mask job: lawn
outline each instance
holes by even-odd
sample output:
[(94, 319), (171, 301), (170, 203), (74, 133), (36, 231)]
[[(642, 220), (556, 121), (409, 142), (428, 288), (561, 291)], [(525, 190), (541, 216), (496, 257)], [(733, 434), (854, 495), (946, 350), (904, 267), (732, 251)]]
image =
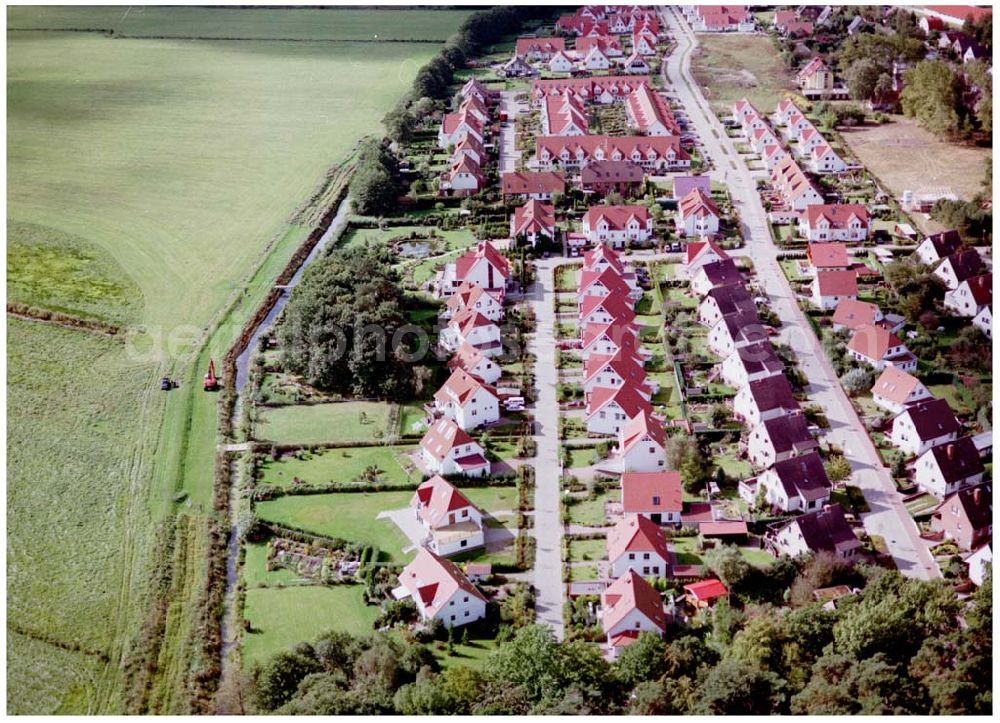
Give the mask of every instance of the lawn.
[[(485, 512), (491, 513), (505, 511), (516, 512), (518, 505), (518, 495), (517, 488), (513, 486), (507, 487), (470, 487), (462, 490), (463, 494), (475, 505)], [(515, 519), (511, 516), (500, 517), (500, 521), (506, 524), (510, 524)]]
[(617, 492), (605, 492), (598, 495), (593, 499), (584, 499), (576, 501), (570, 505), (569, 510), (571, 522), (578, 525), (598, 527), (607, 525), (607, 520), (605, 512), (605, 503), (617, 495)]
[[(178, 534), (190, 556), (203, 555), (216, 447), (217, 396), (202, 393), (196, 383), (211, 356), (218, 360), (309, 229), (315, 209), (306, 205), (325, 177), (407, 89), (418, 68), (438, 51), (436, 43), (241, 42), (111, 38), (99, 33), (9, 33), (8, 38), (8, 226), (14, 233), (8, 256), (14, 292), (21, 303), (59, 308), (145, 329), (126, 345), (54, 329), (10, 333), (8, 512), (12, 521), (7, 553), (19, 560), (7, 570), (10, 623), (39, 636), (108, 653), (112, 665), (74, 664), (58, 647), (48, 656), (15, 640), (8, 649), (12, 681), (38, 677), (37, 686), (10, 689), (9, 710), (24, 713), (124, 713), (125, 707), (121, 669), (127, 641), (136, 641), (146, 612), (152, 537), (158, 520), (178, 509), (187, 513)], [(195, 604), (205, 567), (176, 555), (178, 576), (169, 592), (171, 618), (152, 683), (150, 713), (187, 711)], [(81, 16), (92, 27), (106, 27), (107, 8), (72, 10), (22, 7), (7, 16), (13, 26), (72, 27)], [(180, 26), (157, 20), (180, 10), (137, 8), (126, 13), (165, 36)], [(166, 397), (155, 382), (165, 373), (183, 382)], [(233, 24), (259, 10), (219, 10)], [(452, 30), (439, 21), (433, 32), (445, 38)], [(60, 670), (58, 685), (43, 677), (51, 670)], [(213, 26), (196, 17), (201, 33)], [(123, 24), (117, 30), (144, 32)]]
[(575, 566), (570, 569), (570, 582), (584, 582), (595, 581), (599, 579), (598, 568), (594, 565), (586, 565), (582, 566)]
[(360, 635), (369, 633), (378, 614), (378, 608), (364, 604), (362, 585), (339, 585), (335, 586), (294, 586), (283, 588), (251, 588), (246, 591), (244, 615), (251, 625), (251, 631), (243, 634), (242, 661), (246, 669), (262, 662), (275, 653), (289, 649), (300, 642), (311, 641), (328, 630), (338, 630)]
[(570, 447), (570, 468), (580, 468), (590, 466), (597, 450), (593, 447)]
[(440, 253), (468, 248), (477, 242), (470, 229), (443, 230), (432, 227), (422, 226), (394, 226), (383, 229), (373, 228), (352, 228), (343, 235), (340, 246), (353, 246), (368, 243), (383, 244), (392, 238), (405, 237), (414, 231), (419, 236), (426, 236), (432, 231), (443, 241)]
[(454, 653), (448, 654), (446, 644), (435, 644), (433, 651), (434, 655), (441, 667), (445, 669), (456, 666), (460, 666), (475, 669), (481, 668), (487, 657), (496, 648), (497, 642), (492, 639), (470, 639), (468, 644), (461, 644), (461, 633), (457, 633), (453, 649)]
[[(417, 448), (413, 445), (399, 446), (381, 446), (331, 449), (317, 452), (301, 451), (301, 457), (289, 455), (276, 462), (267, 459), (261, 466), (261, 482), (282, 487), (290, 486), (295, 476), (306, 483), (315, 485), (336, 482), (348, 483), (354, 481), (370, 466), (377, 466), (381, 471), (380, 480), (400, 484), (412, 481), (415, 486), (422, 476), (403, 455)], [(408, 476), (404, 463), (412, 470)]]
[(794, 90), (792, 74), (785, 67), (767, 36), (750, 36), (743, 34), (703, 34), (698, 36), (699, 48), (692, 57), (692, 69), (695, 80), (704, 88), (706, 97), (714, 110), (729, 110), (735, 101), (744, 97), (749, 98), (762, 113), (770, 113), (786, 91)]
[(312, 405), (290, 405), (262, 409), (261, 419), (255, 430), (255, 436), (259, 439), (280, 443), (294, 443), (345, 442), (351, 441), (376, 442), (387, 430), (389, 404), (381, 402), (338, 402)]
[(775, 561), (775, 557), (765, 550), (756, 548), (746, 547), (739, 547), (740, 554), (750, 563), (758, 567), (766, 567), (771, 565)]
[(605, 539), (571, 539), (569, 548), (570, 552), (569, 561), (584, 561), (605, 559), (607, 555), (607, 543)]
[(390, 519), (375, 519), (380, 512), (406, 507), (414, 494), (408, 490), (374, 493), (338, 493), (315, 495), (286, 496), (273, 500), (259, 503), (256, 508), (257, 516), (262, 519), (308, 531), (323, 536), (374, 545), (381, 550), (383, 559), (402, 562), (408, 557), (401, 551), (411, 544)]
[(243, 570), (243, 579), (247, 588), (280, 586), (294, 584), (301, 581), (297, 573), (287, 568), (278, 568), (271, 571), (266, 571), (267, 543), (248, 543), (245, 547), (245, 560)]
[(694, 536), (688, 536), (686, 537), (675, 537), (671, 543), (676, 557), (677, 564), (684, 565), (703, 565), (704, 561), (700, 553), (696, 548), (698, 539)]

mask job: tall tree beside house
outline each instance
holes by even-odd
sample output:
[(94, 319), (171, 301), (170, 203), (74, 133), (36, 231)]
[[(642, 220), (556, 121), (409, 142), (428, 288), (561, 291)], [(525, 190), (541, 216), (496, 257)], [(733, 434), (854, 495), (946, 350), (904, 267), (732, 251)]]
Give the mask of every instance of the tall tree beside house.
[(879, 92), (883, 92), (891, 86), (891, 75), (886, 70), (871, 58), (863, 58), (853, 62), (848, 68), (845, 74), (845, 78), (848, 89), (852, 98), (860, 101), (869, 100), (876, 96)]
[(381, 216), (389, 214), (395, 209), (400, 190), (398, 183), (398, 163), (386, 144), (378, 140), (370, 139), (363, 143), (359, 152), (356, 168), (349, 185), (349, 194), (355, 212), (361, 215), (374, 216)]
[(283, 362), (289, 371), (300, 375), (317, 388), (360, 396), (400, 400), (412, 397), (415, 383), (415, 364), (405, 360), (405, 354), (410, 351), (401, 329), (409, 323), (404, 311), (404, 300), (391, 252), (386, 248), (362, 247), (337, 251), (311, 265), (295, 289), (278, 326), (277, 335)]
[(968, 86), (967, 95), (971, 100), (972, 109), (979, 126), (979, 130), (987, 139), (991, 137), (992, 129), (992, 76), (989, 66), (985, 61), (978, 59), (965, 65), (965, 75)]
[(669, 438), (665, 446), (666, 465), (670, 469), (680, 471), (683, 485), (688, 492), (695, 492), (700, 490), (708, 479), (708, 472), (703, 453), (696, 441), (692, 437), (676, 435)]
[(954, 138), (968, 131), (968, 115), (962, 101), (962, 78), (949, 63), (937, 60), (924, 60), (905, 72), (905, 84), (900, 96), (901, 103), (904, 114), (917, 120), (920, 125), (939, 137)]

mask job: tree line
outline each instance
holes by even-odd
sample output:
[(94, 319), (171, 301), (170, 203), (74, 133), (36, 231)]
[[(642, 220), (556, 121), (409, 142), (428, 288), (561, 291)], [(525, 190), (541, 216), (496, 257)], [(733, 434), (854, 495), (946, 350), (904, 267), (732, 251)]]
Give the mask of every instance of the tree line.
[[(756, 602), (755, 594), (740, 591), (754, 573), (738, 553), (710, 561), (735, 595), (732, 606), (722, 602), (707, 618), (686, 627), (671, 626), (665, 640), (645, 632), (609, 663), (596, 646), (576, 639), (560, 643), (548, 627), (530, 624), (517, 629), (502, 627), (497, 645), (479, 669), (460, 665), (443, 668), (426, 644), (387, 633), (359, 636), (331, 632), (273, 657), (253, 671), (250, 698), (258, 711), (291, 714), (521, 715), (526, 714), (797, 714), (822, 715), (891, 714), (987, 714), (991, 709), (991, 577), (965, 602), (959, 601), (948, 582), (903, 578), (898, 572), (867, 565), (851, 567), (828, 556), (814, 557), (778, 589), (779, 604)], [(864, 587), (860, 594), (838, 599), (835, 609), (822, 606), (812, 596), (813, 589), (835, 583)]]

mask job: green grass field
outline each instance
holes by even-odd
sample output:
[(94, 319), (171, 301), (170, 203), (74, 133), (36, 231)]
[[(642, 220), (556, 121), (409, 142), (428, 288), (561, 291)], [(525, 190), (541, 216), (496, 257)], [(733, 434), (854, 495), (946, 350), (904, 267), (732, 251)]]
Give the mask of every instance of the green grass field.
[[(38, 680), (34, 686), (9, 689), (8, 708), (22, 713), (125, 712), (120, 663), (126, 641), (134, 639), (147, 608), (143, 595), (150, 574), (148, 549), (154, 521), (174, 510), (186, 511), (203, 526), (210, 501), (218, 398), (195, 391), (194, 381), (210, 355), (218, 359), (309, 229), (293, 217), (320, 185), (328, 169), (346, 157), (358, 139), (371, 132), (439, 44), (132, 39), (90, 33), (8, 32), (8, 259), (13, 300), (128, 325), (141, 324), (143, 333), (125, 345), (89, 335), (39, 327), (10, 335), (8, 511), (10, 526), (8, 594), (10, 623), (42, 635), (95, 648), (113, 659), (108, 667), (81, 660), (78, 669), (62, 649), (19, 637), (8, 642), (11, 681)], [(284, 10), (137, 9), (126, 8), (18, 8), (7, 14), (11, 27), (109, 27), (130, 35), (212, 34), (224, 25), (237, 37), (315, 37), (326, 31), (306, 14), (282, 21)], [(154, 692), (158, 712), (183, 711), (191, 645), (186, 642), (204, 563), (189, 565), (178, 582)], [(414, 39), (441, 41), (460, 21), (463, 13), (401, 11), (371, 18), (372, 28), (363, 28), (364, 12), (355, 10), (323, 38), (361, 39), (380, 31), (411, 32)], [(154, 382), (164, 372), (182, 380), (182, 387), (164, 398)], [(188, 553), (197, 559), (205, 540), (194, 531)]]
[(432, 229), (440, 240), (444, 241), (441, 248), (440, 253), (468, 248), (477, 242), (470, 229), (441, 230), (433, 227), (419, 226), (396, 226), (383, 229), (371, 228), (353, 228), (346, 232), (342, 238), (340, 245), (345, 247), (358, 246), (367, 243), (382, 244), (393, 238), (404, 237), (411, 232), (415, 232), (420, 235), (427, 235)]
[[(349, 483), (358, 478), (369, 466), (374, 465), (383, 471), (379, 479), (389, 482), (400, 484), (410, 481), (416, 486), (422, 475), (403, 456), (417, 447), (411, 445), (331, 449), (319, 452), (302, 452), (303, 459), (287, 455), (277, 462), (267, 460), (262, 466), (262, 483), (283, 487), (292, 485), (292, 479), (296, 477), (308, 484)], [(404, 462), (411, 470), (409, 477), (403, 466)]]
[(594, 561), (607, 558), (607, 540), (603, 539), (584, 539), (571, 541), (570, 546), (570, 555), (569, 559), (572, 561)]
[(345, 442), (349, 441), (376, 442), (379, 433), (384, 434), (387, 429), (389, 404), (377, 402), (338, 402), (334, 403), (307, 405), (292, 405), (263, 409), (261, 422), (256, 427), (255, 434), (256, 438), (281, 443)]
[(339, 493), (316, 495), (288, 496), (258, 504), (256, 510), (259, 518), (306, 530), (324, 536), (379, 546), (383, 557), (398, 561), (409, 559), (401, 550), (411, 544), (390, 519), (375, 519), (381, 511), (406, 507), (414, 493), (407, 491), (393, 491), (374, 493)]
[(699, 49), (692, 57), (692, 69), (695, 80), (706, 90), (705, 96), (715, 111), (730, 109), (735, 101), (743, 97), (749, 98), (762, 113), (770, 113), (786, 91), (793, 91), (792, 75), (785, 67), (767, 36), (756, 36), (720, 34), (701, 34), (698, 39)]
[(361, 635), (371, 631), (378, 612), (378, 607), (365, 605), (363, 598), (363, 585), (340, 585), (336, 586), (295, 586), (283, 588), (256, 588), (247, 590), (244, 615), (252, 627), (252, 632), (245, 634), (242, 655), (243, 667), (249, 668), (276, 653), (290, 648), (300, 642), (311, 641), (327, 630), (339, 630)]

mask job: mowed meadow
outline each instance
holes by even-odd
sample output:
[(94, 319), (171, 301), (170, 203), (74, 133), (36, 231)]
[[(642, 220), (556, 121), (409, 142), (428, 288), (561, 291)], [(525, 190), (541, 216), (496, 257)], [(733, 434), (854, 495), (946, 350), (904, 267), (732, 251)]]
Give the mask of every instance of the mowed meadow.
[[(8, 10), (8, 26), (36, 31), (8, 31), (8, 301), (144, 333), (136, 342), (8, 317), (8, 711), (14, 713), (121, 713), (132, 696), (131, 666), (154, 595), (154, 568), (165, 547), (154, 537), (172, 518), (178, 520), (167, 562), (175, 566), (157, 676), (147, 687), (145, 710), (184, 713), (197, 596), (206, 567), (199, 547), (205, 543), (215, 445), (215, 398), (190, 384), (198, 373), (188, 355), (210, 340), (222, 351), (308, 230), (294, 216), (362, 136), (380, 132), (379, 121), (467, 13), (438, 11), (268, 10), (162, 8), (128, 11), (124, 8), (19, 8)], [(157, 386), (162, 374), (185, 382), (167, 395)], [(393, 32), (406, 42), (357, 42)], [(54, 32), (74, 28), (116, 32)]]

